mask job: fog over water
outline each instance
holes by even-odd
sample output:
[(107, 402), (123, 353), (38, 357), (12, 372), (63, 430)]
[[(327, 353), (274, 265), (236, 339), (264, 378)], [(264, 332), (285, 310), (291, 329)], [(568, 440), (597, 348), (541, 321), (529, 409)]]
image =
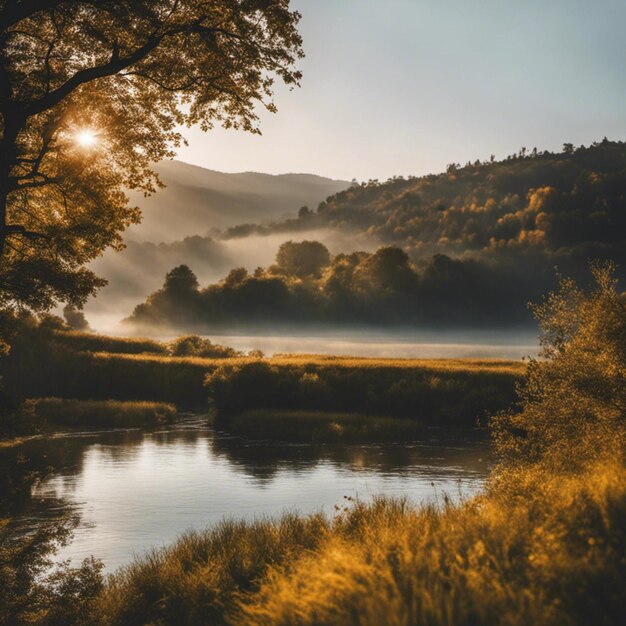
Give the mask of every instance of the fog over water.
[(232, 268), (243, 267), (251, 273), (258, 267), (267, 267), (273, 263), (278, 249), (285, 241), (317, 240), (325, 244), (332, 255), (357, 251), (374, 252), (381, 244), (377, 238), (364, 236), (349, 236), (332, 229), (319, 229), (298, 233), (281, 233), (265, 235), (256, 235), (220, 240), (209, 236), (191, 235), (184, 239), (170, 243), (139, 242), (127, 237), (127, 247), (121, 251), (110, 250), (91, 264), (91, 269), (98, 275), (108, 280), (109, 284), (98, 291), (97, 296), (89, 301), (85, 307), (85, 313), (94, 326), (102, 326), (101, 319), (117, 317), (118, 321), (130, 315), (135, 306), (146, 299), (148, 295), (162, 287), (167, 272), (181, 264), (188, 265), (196, 275), (202, 287), (221, 281)]
[[(477, 330), (473, 329), (448, 331), (436, 330), (408, 330), (400, 331), (373, 329), (338, 329), (320, 328), (307, 331), (293, 331), (276, 329), (272, 331), (248, 328), (239, 332), (216, 334), (200, 334), (215, 343), (243, 351), (260, 350), (267, 356), (283, 353), (302, 354), (327, 354), (366, 357), (391, 358), (486, 358), (519, 359), (537, 355), (539, 349), (536, 332), (531, 329), (509, 330)], [(179, 332), (165, 332), (161, 329), (139, 334), (130, 332), (127, 326), (121, 324), (117, 314), (90, 314), (89, 322), (97, 332), (118, 336), (144, 336), (161, 341), (169, 341), (185, 333)]]

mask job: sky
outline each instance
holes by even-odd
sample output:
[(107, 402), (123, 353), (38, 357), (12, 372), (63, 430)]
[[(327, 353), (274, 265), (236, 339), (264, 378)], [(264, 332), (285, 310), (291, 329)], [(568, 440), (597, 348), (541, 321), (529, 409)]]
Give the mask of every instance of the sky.
[(300, 26), (306, 57), (299, 65), (304, 74), (301, 88), (291, 91), (281, 86), (276, 91), (277, 114), (261, 113), (262, 136), (218, 128), (206, 133), (196, 128), (183, 131), (190, 144), (177, 154), (180, 160), (224, 172), (258, 171), (270, 173), (307, 172), (345, 180), (386, 179), (395, 175), (420, 175), (444, 170), (448, 163), (507, 156), (523, 147), (559, 150), (563, 143), (587, 144), (605, 137), (626, 140), (626, 0), (295, 0), (290, 4), (303, 14)]

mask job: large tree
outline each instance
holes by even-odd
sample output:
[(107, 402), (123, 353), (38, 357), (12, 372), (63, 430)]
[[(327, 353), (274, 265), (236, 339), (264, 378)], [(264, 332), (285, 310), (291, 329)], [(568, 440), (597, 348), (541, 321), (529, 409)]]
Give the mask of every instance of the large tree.
[(172, 155), (182, 140), (177, 128), (198, 123), (206, 131), (216, 123), (258, 133), (256, 106), (260, 103), (273, 112), (272, 87), (275, 77), (295, 86), (301, 77), (294, 64), (302, 55), (300, 37), (296, 28), (300, 15), (289, 8), (289, 0), (0, 0), (0, 307), (19, 303), (33, 309), (46, 309), (61, 300), (78, 306), (104, 282), (84, 266), (108, 246), (121, 247), (121, 231), (140, 217), (139, 209), (128, 205), (125, 188), (153, 192), (159, 183), (149, 164)]

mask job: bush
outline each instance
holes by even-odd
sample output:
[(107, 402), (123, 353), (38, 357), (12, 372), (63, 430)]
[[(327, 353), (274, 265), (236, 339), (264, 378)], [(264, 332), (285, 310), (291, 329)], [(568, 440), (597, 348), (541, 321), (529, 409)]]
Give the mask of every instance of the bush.
[(522, 463), (545, 462), (561, 471), (578, 467), (588, 461), (594, 462), (601, 454), (622, 459), (626, 437), (626, 305), (624, 297), (617, 292), (613, 264), (593, 264), (592, 269), (596, 287), (588, 291), (580, 290), (572, 280), (561, 280), (560, 291), (549, 295), (542, 303), (533, 307), (541, 329), (542, 359), (531, 359), (523, 385), (519, 387), (521, 411), (501, 414), (493, 420), (495, 439), (500, 458), (507, 463)]
[(197, 335), (186, 335), (178, 338), (169, 344), (169, 351), (172, 356), (185, 356), (209, 358), (232, 358), (243, 354), (231, 348), (213, 344), (209, 339), (201, 337)]

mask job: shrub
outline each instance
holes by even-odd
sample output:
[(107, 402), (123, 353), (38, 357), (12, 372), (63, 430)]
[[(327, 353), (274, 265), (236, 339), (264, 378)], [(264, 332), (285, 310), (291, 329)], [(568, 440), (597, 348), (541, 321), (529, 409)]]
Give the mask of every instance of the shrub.
[(593, 461), (603, 454), (622, 457), (626, 440), (626, 306), (624, 297), (617, 292), (613, 264), (593, 264), (592, 269), (596, 287), (588, 291), (580, 290), (572, 280), (561, 279), (560, 292), (550, 294), (542, 303), (532, 307), (541, 327), (542, 359), (531, 359), (523, 385), (519, 387), (521, 411), (501, 414), (493, 420), (495, 439), (500, 458), (508, 463), (545, 462), (556, 466), (559, 470), (576, 468), (588, 461)]
[(209, 339), (201, 337), (197, 335), (186, 335), (178, 338), (169, 344), (169, 351), (172, 356), (185, 356), (209, 358), (230, 358), (243, 355), (241, 353), (231, 348), (213, 344)]

